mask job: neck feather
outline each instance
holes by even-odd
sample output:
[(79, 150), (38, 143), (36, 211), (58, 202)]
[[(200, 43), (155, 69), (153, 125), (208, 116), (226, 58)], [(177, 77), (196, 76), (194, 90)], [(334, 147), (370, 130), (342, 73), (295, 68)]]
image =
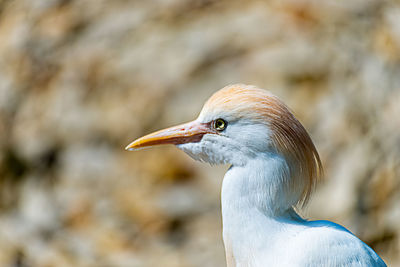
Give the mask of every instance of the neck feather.
[(288, 187), (291, 173), (285, 159), (278, 155), (269, 155), (264, 158), (253, 159), (249, 161), (243, 166), (237, 166), (233, 165), (226, 174), (223, 181), (221, 197), (223, 222), (223, 233), (228, 266), (235, 266), (235, 263), (250, 261), (247, 257), (252, 254), (252, 251), (259, 251), (261, 246), (265, 246), (265, 240), (269, 240), (272, 242), (279, 232), (283, 230), (283, 222), (289, 222), (300, 223), (303, 221), (292, 208), (298, 201), (301, 196), (301, 191), (293, 194)]
[(263, 157), (259, 157), (247, 161), (245, 165), (241, 166), (231, 166), (224, 178), (222, 189), (222, 207), (228, 210), (253, 209), (257, 209), (267, 216), (274, 217), (279, 217), (292, 208), (298, 202), (302, 192), (294, 192), (290, 182), (293, 178), (286, 159), (278, 154), (267, 154)]

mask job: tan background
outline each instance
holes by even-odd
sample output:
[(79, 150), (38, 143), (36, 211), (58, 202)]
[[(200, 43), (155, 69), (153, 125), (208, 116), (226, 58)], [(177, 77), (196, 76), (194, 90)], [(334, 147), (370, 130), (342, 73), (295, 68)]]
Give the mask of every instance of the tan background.
[(321, 155), (326, 170), (326, 181), (319, 188), (303, 215), (315, 219), (330, 219), (347, 227), (378, 252), (390, 266), (400, 266), (400, 5), (399, 1), (363, 0), (246, 1), (176, 0), (160, 1), (94, 0), (2, 0), (0, 4), (0, 266), (221, 266), (225, 264), (221, 232), (219, 193), (225, 167), (211, 167), (194, 161), (173, 147), (163, 147), (132, 153), (122, 150), (130, 141), (148, 132), (195, 118), (205, 100), (216, 90), (228, 84), (240, 82), (254, 84), (272, 91), (287, 103), (309, 131)]

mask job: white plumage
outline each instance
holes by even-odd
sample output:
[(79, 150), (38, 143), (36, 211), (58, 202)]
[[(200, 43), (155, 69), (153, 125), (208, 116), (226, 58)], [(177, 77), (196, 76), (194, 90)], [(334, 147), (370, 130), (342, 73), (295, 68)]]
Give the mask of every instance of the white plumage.
[(231, 164), (224, 178), (221, 192), (223, 227), (223, 235), (228, 266), (386, 266), (382, 259), (369, 247), (345, 228), (329, 221), (308, 221), (303, 219), (296, 213), (294, 208), (305, 204), (322, 173), (321, 163), (317, 152), (309, 136), (303, 127), (281, 101), (267, 91), (252, 86), (240, 85), (233, 85), (221, 89), (208, 100), (198, 118), (192, 122), (156, 132), (138, 139), (126, 147), (130, 150), (161, 144), (174, 144), (195, 159), (214, 164)]

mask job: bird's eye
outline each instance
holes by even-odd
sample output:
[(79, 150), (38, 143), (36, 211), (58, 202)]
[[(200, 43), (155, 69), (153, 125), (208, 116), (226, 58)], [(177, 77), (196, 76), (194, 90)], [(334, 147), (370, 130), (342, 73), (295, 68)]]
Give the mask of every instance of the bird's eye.
[(227, 123), (224, 119), (218, 118), (220, 119), (216, 119), (213, 123), (213, 127), (218, 131), (222, 131), (227, 127)]

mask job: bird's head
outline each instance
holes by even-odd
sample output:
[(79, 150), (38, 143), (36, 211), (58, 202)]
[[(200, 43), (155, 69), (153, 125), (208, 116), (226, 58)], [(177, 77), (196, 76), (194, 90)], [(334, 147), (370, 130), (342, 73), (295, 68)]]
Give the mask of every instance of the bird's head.
[(283, 102), (269, 92), (252, 86), (237, 84), (225, 87), (211, 96), (204, 106), (198, 118), (191, 122), (155, 132), (140, 138), (128, 145), (125, 149), (132, 150), (163, 144), (173, 144), (197, 160), (214, 164), (246, 165), (247, 161), (260, 157), (268, 157), (278, 155), (286, 159), (292, 176), (297, 176), (292, 180), (293, 184), (301, 185), (302, 189), (300, 202), (305, 202), (322, 171), (320, 159), (313, 142), (302, 125), (294, 116)]

